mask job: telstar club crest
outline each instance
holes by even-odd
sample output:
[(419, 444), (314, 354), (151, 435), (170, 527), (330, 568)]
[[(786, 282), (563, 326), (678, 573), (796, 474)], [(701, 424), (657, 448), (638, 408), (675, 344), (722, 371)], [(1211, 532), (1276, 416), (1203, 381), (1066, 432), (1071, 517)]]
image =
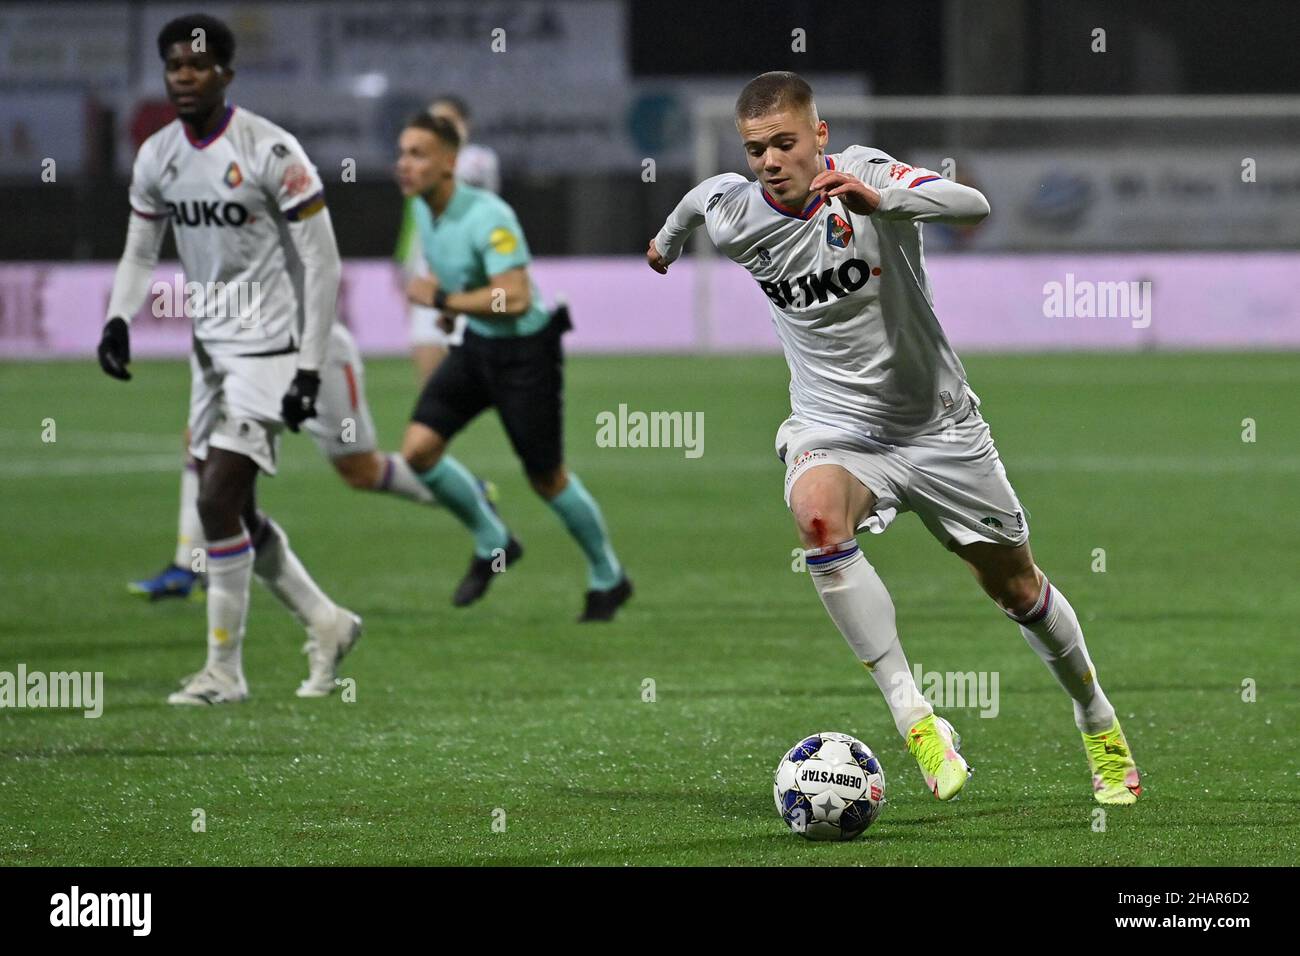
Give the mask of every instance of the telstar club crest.
[(833, 213), (827, 219), (827, 235), (826, 240), (829, 245), (839, 248), (845, 248), (853, 235), (853, 231), (851, 225), (837, 214)]

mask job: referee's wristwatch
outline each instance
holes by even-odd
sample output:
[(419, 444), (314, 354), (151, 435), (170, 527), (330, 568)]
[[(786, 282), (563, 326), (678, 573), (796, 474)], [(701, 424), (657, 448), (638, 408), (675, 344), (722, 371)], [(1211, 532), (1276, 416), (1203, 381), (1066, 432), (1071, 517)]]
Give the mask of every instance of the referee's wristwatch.
[(447, 306), (447, 300), (448, 296), (444, 288), (438, 287), (433, 294), (432, 306), (441, 311), (445, 311)]

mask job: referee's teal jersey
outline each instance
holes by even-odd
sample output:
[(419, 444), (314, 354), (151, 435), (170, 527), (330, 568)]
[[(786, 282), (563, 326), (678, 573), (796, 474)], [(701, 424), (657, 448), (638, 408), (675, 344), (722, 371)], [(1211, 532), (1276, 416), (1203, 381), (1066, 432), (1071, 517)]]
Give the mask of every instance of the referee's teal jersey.
[[(514, 211), (496, 194), (457, 181), (450, 202), (441, 215), (435, 217), (428, 203), (422, 199), (412, 204), (423, 255), (440, 286), (449, 294), (488, 286), (490, 277), (512, 269), (527, 266), (531, 258), (524, 235)], [(530, 276), (531, 301), (528, 311), (517, 317), (485, 318), (466, 314), (467, 327), (477, 334), (486, 337), (505, 337), (530, 335), (543, 329), (550, 320), (539, 293)]]

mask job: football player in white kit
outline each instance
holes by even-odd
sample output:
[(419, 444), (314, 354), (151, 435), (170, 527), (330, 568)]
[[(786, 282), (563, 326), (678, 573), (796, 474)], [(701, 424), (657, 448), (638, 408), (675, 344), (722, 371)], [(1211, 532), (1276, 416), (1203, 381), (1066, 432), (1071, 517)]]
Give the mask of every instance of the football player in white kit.
[(166, 228), (171, 223), (187, 281), (187, 312), (193, 319), (192, 387), (189, 421), (189, 453), (200, 463), (197, 507), (206, 541), (208, 645), (207, 663), (167, 699), (174, 704), (217, 704), (248, 697), (241, 655), (252, 574), (256, 574), (306, 628), (310, 675), (298, 688), (298, 696), (325, 696), (334, 689), (337, 663), (361, 636), (361, 618), (331, 601), (305, 571), (281, 528), (256, 509), (255, 480), (259, 471), (275, 475), (279, 434), (285, 424), (295, 431), (314, 414), (338, 293), (340, 262), (319, 176), (295, 139), (265, 119), (226, 103), (235, 38), (217, 19), (196, 14), (169, 22), (157, 38), (167, 90), (179, 117), (142, 144), (134, 165), (130, 197), (132, 210), (124, 254), (118, 266), (98, 356), (106, 373), (129, 380), (129, 320), (144, 303)]
[(899, 512), (914, 511), (933, 535), (968, 564), (981, 586), (1012, 620), (1070, 697), (1091, 769), (1094, 797), (1103, 804), (1133, 804), (1141, 790), (1138, 771), (1113, 708), (1098, 681), (1076, 613), (1033, 561), (1023, 509), (1009, 483), (975, 396), (933, 310), (922, 250), (921, 224), (930, 221), (969, 225), (990, 212), (985, 196), (926, 169), (909, 166), (877, 149), (857, 146), (827, 155), (828, 125), (819, 119), (809, 84), (792, 72), (770, 72), (751, 80), (737, 99), (736, 122), (754, 181), (730, 172), (706, 180), (686, 195), (648, 246), (647, 263), (662, 274), (679, 255), (689, 234), (702, 224), (719, 250), (751, 273), (770, 300), (770, 312), (790, 369), (791, 415), (777, 432), (776, 450), (786, 467), (785, 496), (805, 548), (808, 570), (828, 614), (876, 682), (931, 791), (942, 801), (956, 796), (970, 776), (957, 735), (918, 690), (897, 636), (893, 600), (856, 541), (858, 531), (883, 532)]
[[(341, 322), (331, 322), (312, 415), (300, 424), (345, 482), (353, 488), (390, 494), (432, 507), (443, 503), (471, 533), (504, 528), (490, 501), (490, 485), (475, 477), (453, 458), (432, 488), (415, 472), (400, 454), (378, 451), (376, 431), (366, 397), (363, 362), (353, 336)], [(190, 456), (182, 473), (176, 551), (173, 561), (153, 578), (130, 582), (129, 591), (152, 599), (168, 597), (202, 597), (201, 578), (192, 564), (195, 552), (201, 552), (205, 536), (199, 505), (199, 477), (194, 456)], [(208, 89), (209, 105), (221, 117), (227, 109), (232, 117), (252, 114), (226, 106), (224, 92), (234, 73), (230, 66), (234, 41), (232, 36), (222, 62), (213, 62), (211, 74), (225, 78), (224, 85)], [(321, 188), (310, 163), (293, 137), (259, 118), (254, 118), (284, 140), (268, 146), (272, 150), (292, 151), (298, 162), (287, 169), (309, 170), (316, 194)], [(153, 270), (162, 231), (150, 247), (134, 249), (129, 241), (124, 263), (132, 263), (131, 276), (138, 280), (138, 270)], [(299, 691), (304, 696), (318, 696), (313, 690), (326, 693), (334, 687), (332, 673)], [(137, 300), (121, 300), (110, 305), (110, 316), (134, 314), (128, 310)], [(332, 231), (329, 235), (335, 269), (337, 260)], [(169, 38), (176, 32), (170, 23), (162, 36)], [(229, 31), (217, 21), (210, 21), (210, 28)], [(176, 101), (175, 87), (169, 79), (168, 92)], [(183, 120), (188, 115), (180, 103), (176, 103)], [(291, 310), (297, 307), (285, 300), (281, 308)], [(261, 557), (253, 569), (261, 577)], [(193, 447), (193, 436), (187, 433), (187, 447)], [(143, 219), (145, 211), (137, 207), (134, 211)], [(329, 301), (333, 311), (335, 294), (331, 293)], [(233, 229), (227, 239), (236, 242)], [(179, 233), (182, 220), (175, 219)], [(114, 289), (127, 289), (118, 282)]]

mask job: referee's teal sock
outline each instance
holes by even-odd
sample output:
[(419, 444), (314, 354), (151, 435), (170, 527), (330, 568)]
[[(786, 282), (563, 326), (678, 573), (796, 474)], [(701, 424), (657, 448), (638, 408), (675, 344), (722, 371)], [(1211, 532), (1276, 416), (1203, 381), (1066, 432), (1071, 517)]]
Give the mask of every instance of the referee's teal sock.
[(607, 590), (616, 586), (623, 576), (622, 568), (612, 548), (600, 508), (576, 475), (570, 471), (566, 488), (548, 502), (580, 545), (589, 563), (589, 587), (594, 590)]
[(444, 455), (434, 467), (419, 476), (437, 500), (446, 506), (472, 533), (474, 540), (474, 552), (477, 557), (490, 559), (495, 549), (505, 549), (509, 541), (509, 532), (488, 502), (478, 481), (459, 461), (449, 455)]

